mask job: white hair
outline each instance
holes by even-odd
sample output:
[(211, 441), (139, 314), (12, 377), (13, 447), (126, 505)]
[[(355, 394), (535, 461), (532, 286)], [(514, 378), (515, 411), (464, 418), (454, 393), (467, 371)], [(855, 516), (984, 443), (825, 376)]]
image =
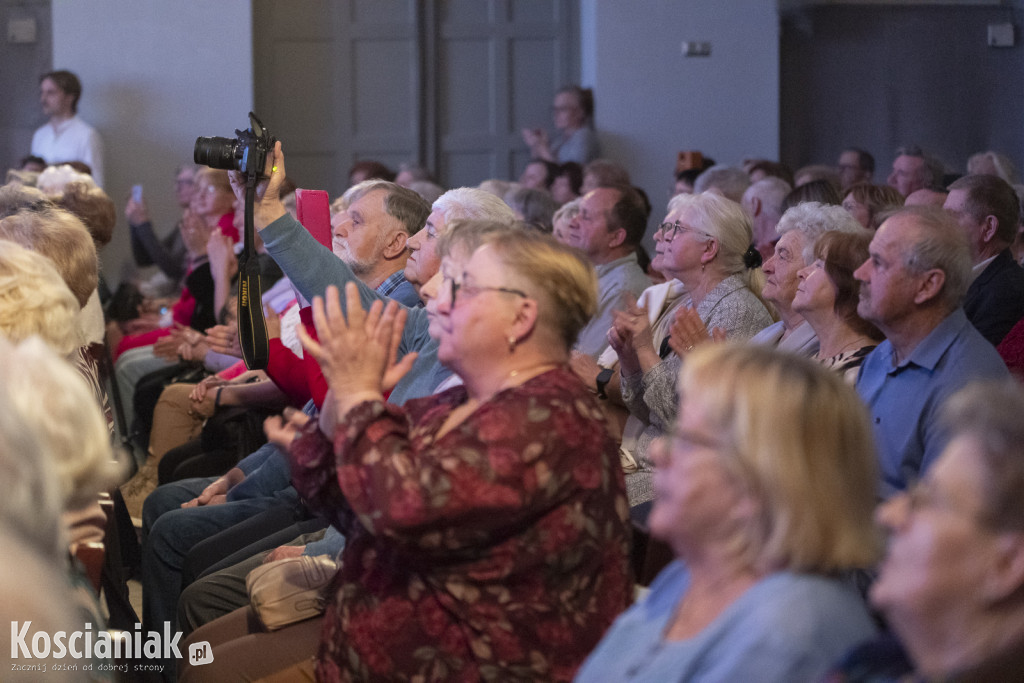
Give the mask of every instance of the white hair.
[(783, 202), (786, 196), (792, 191), (792, 187), (783, 179), (773, 176), (768, 176), (752, 184), (744, 193), (741, 204), (746, 207), (751, 199), (755, 197), (761, 200), (763, 211), (771, 218), (777, 221), (781, 215)]
[(447, 227), (453, 220), (482, 220), (511, 225), (516, 220), (514, 212), (502, 199), (489, 192), (476, 188), (462, 187), (449, 190), (436, 200), (431, 207), (431, 211), (440, 211), (444, 216), (444, 222)]
[(813, 260), (814, 247), (817, 240), (825, 232), (836, 231), (854, 234), (865, 234), (865, 228), (847, 211), (840, 206), (828, 205), (817, 202), (804, 202), (788, 209), (781, 217), (777, 226), (777, 231), (780, 236), (794, 230), (800, 232), (803, 237), (803, 250), (802, 257), (806, 265)]
[(73, 510), (94, 502), (98, 493), (116, 482), (121, 469), (114, 459), (106, 423), (92, 391), (78, 371), (68, 362), (57, 356), (40, 338), (34, 337), (16, 345), (0, 337), (0, 356), (5, 360), (0, 365), (0, 413), (14, 416), (19, 429), (33, 435), (40, 446), (52, 454), (55, 474), (53, 478), (63, 509)]
[(36, 183), (36, 187), (48, 195), (63, 195), (65, 187), (71, 183), (84, 183), (91, 188), (98, 188), (94, 180), (90, 175), (78, 172), (71, 166), (67, 164), (57, 166), (50, 166), (40, 173)]
[(737, 203), (741, 201), (743, 194), (750, 185), (749, 175), (741, 169), (720, 164), (708, 168), (698, 176), (694, 183), (694, 194), (700, 194), (712, 189), (716, 190), (725, 197)]

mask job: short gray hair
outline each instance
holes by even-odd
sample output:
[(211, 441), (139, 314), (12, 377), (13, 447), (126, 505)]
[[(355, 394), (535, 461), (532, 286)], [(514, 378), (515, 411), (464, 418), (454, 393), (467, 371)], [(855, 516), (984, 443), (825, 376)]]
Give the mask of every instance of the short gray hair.
[(865, 234), (865, 229), (851, 214), (840, 206), (828, 205), (817, 202), (805, 202), (789, 209), (782, 215), (777, 226), (777, 231), (780, 236), (792, 231), (797, 231), (802, 234), (804, 243), (802, 257), (805, 264), (812, 262), (814, 247), (818, 238), (826, 232), (833, 231), (855, 234)]
[(577, 198), (564, 204), (556, 210), (552, 219), (553, 224), (564, 218), (570, 219), (570, 220), (578, 214), (580, 210), (581, 198)]
[(371, 179), (358, 183), (343, 194), (343, 201), (347, 202), (347, 207), (365, 195), (381, 189), (387, 193), (383, 201), (385, 213), (399, 221), (402, 225), (403, 230), (409, 236), (413, 235), (423, 227), (430, 212), (430, 206), (421, 196), (412, 190), (398, 185), (392, 182), (376, 179)]
[(737, 203), (741, 201), (744, 193), (750, 185), (750, 179), (746, 172), (739, 168), (722, 165), (715, 165), (704, 171), (694, 182), (694, 194), (699, 194), (714, 188), (727, 198)]
[(513, 211), (501, 198), (485, 190), (467, 187), (460, 187), (448, 191), (435, 201), (431, 207), (432, 211), (440, 211), (444, 217), (446, 227), (454, 220), (482, 220), (510, 225), (516, 221)]
[(950, 311), (960, 306), (970, 283), (972, 263), (968, 238), (952, 216), (946, 210), (933, 206), (909, 206), (895, 212), (888, 220), (903, 216), (914, 216), (919, 228), (918, 238), (914, 242), (903, 245), (904, 262), (907, 267), (917, 272), (938, 269), (944, 272), (945, 282), (940, 296)]
[(21, 428), (31, 432), (52, 455), (55, 472), (55, 482), (64, 510), (79, 509), (95, 501), (98, 494), (118, 481), (121, 468), (114, 460), (107, 425), (92, 390), (78, 371), (39, 339), (33, 338), (17, 345), (0, 342), (0, 356), (6, 360), (0, 366), (0, 393), (3, 397), (2, 411), (16, 414)]
[(792, 191), (792, 187), (783, 179), (773, 176), (768, 176), (750, 185), (743, 195), (743, 204), (750, 198), (759, 198), (766, 213), (777, 220), (781, 216), (783, 200)]

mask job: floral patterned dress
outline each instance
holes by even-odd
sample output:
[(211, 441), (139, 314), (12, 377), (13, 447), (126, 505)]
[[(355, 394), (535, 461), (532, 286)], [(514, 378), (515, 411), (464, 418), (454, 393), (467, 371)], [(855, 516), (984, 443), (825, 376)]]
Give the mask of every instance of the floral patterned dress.
[(348, 537), (334, 585), (334, 600), (326, 611), (317, 671), (320, 680), (511, 681), (568, 680), (631, 598), (628, 510), (616, 446), (607, 435), (600, 406), (567, 367), (559, 367), (497, 394), (440, 439), (434, 438), (451, 411), (468, 400), (463, 386), (398, 407), (376, 401), (355, 406), (332, 446), (311, 421), (292, 447), (294, 485), (312, 505)]

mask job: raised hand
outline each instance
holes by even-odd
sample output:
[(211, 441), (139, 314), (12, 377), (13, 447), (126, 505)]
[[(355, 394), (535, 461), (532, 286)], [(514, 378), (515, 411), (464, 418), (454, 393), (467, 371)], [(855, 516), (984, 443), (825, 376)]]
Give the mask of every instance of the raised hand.
[[(280, 197), (280, 189), (285, 177), (284, 157), (281, 142), (277, 140), (271, 153), (268, 153), (264, 174), (266, 180), (262, 180), (257, 186), (254, 201), (254, 209), (253, 220), (255, 229), (259, 231), (286, 213), (285, 208)], [(229, 178), (232, 189), (238, 199), (244, 203), (246, 181), (244, 175), (237, 171), (229, 171)]]
[(623, 308), (614, 311), (612, 328), (608, 332), (609, 343), (618, 355), (623, 376), (630, 376), (657, 363), (657, 354), (653, 346), (653, 339), (648, 314), (645, 308), (638, 306), (631, 294), (623, 297)]

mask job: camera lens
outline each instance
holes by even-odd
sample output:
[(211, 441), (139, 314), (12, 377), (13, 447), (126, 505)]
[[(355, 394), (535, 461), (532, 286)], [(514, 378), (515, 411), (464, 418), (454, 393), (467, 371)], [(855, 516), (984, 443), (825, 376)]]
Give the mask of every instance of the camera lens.
[(194, 149), (194, 162), (217, 169), (234, 170), (238, 168), (236, 159), (239, 156), (236, 151), (238, 141), (234, 139), (221, 137), (198, 137)]

